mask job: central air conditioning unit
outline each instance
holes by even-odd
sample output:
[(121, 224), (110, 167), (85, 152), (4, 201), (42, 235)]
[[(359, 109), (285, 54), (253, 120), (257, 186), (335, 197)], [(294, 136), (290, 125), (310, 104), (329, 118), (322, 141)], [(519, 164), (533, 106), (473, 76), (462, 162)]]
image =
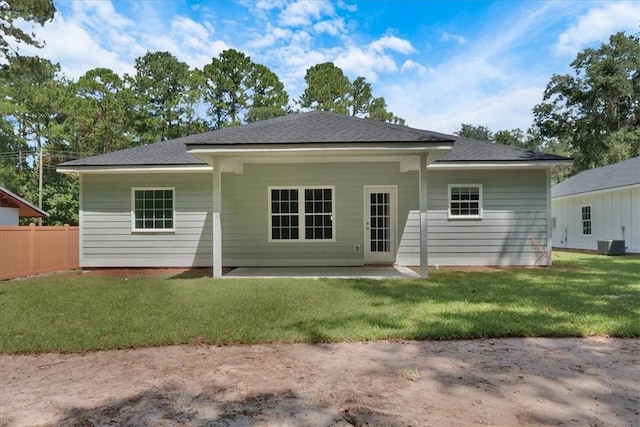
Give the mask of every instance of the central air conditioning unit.
[(601, 255), (610, 255), (608, 256), (617, 255), (625, 255), (625, 240), (599, 240), (598, 243), (597, 253)]

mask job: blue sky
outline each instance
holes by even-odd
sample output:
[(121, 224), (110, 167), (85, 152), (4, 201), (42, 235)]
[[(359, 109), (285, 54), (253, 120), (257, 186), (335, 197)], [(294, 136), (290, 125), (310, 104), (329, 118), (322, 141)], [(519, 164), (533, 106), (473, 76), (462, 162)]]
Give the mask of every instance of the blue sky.
[(569, 65), (579, 51), (587, 47), (597, 47), (618, 30), (632, 34), (640, 32), (640, 1), (572, 1), (510, 0), (499, 1), (357, 0), (148, 0), (129, 1), (107, 0), (54, 0), (58, 11), (54, 21), (34, 30), (47, 44), (43, 50), (21, 47), (22, 54), (37, 54), (61, 64), (65, 76), (75, 79), (91, 68), (108, 67), (121, 74), (134, 72), (134, 60), (148, 51), (168, 51), (193, 67), (200, 68), (225, 49), (232, 48), (245, 52), (255, 62), (265, 64), (279, 76), (290, 96), (296, 100), (304, 89), (304, 74), (314, 64), (332, 61), (351, 78), (363, 75), (373, 86), (375, 96), (385, 96), (389, 109), (406, 120), (409, 126), (450, 133), (459, 129), (461, 123), (484, 125), (494, 131), (519, 127), (526, 131), (533, 119), (531, 108), (542, 100), (543, 91), (552, 75), (571, 72)]

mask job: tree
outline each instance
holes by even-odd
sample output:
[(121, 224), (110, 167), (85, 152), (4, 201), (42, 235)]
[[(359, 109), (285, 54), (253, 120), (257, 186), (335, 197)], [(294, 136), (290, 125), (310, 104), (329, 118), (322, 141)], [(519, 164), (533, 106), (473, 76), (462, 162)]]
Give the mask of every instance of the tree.
[(125, 78), (130, 84), (136, 99), (134, 125), (139, 141), (145, 143), (150, 143), (184, 136), (204, 128), (204, 122), (198, 122), (195, 117), (196, 105), (201, 102), (203, 80), (200, 75), (191, 70), (187, 64), (179, 60), (169, 52), (154, 52), (135, 59), (136, 76)]
[(248, 104), (248, 112), (246, 118), (246, 122), (253, 122), (285, 115), (289, 112), (289, 97), (282, 83), (275, 74), (267, 67), (261, 64), (254, 64), (248, 77), (247, 84), (249, 90), (250, 96)]
[(575, 72), (574, 75), (553, 75), (545, 91), (543, 101), (534, 108), (535, 122), (543, 137), (552, 140), (554, 144), (568, 146), (574, 158), (577, 171), (600, 166), (640, 155), (640, 43), (638, 36), (618, 33), (611, 36), (608, 44), (603, 44), (597, 49), (588, 48), (579, 53), (571, 65)]
[(466, 138), (475, 139), (489, 141), (493, 141), (493, 135), (491, 131), (487, 127), (479, 125), (478, 126), (470, 124), (463, 123), (460, 130), (454, 133), (457, 135)]
[(49, 146), (56, 144), (55, 150), (59, 153), (67, 154), (69, 158), (75, 158), (101, 154), (129, 147), (133, 144), (133, 138), (130, 120), (130, 112), (134, 104), (132, 91), (125, 86), (125, 81), (117, 74), (108, 68), (96, 68), (88, 71), (75, 82), (69, 85), (69, 93), (63, 107), (65, 119), (58, 128), (54, 141), (49, 141)]
[(306, 71), (305, 80), (307, 87), (302, 94), (299, 100), (301, 107), (334, 112), (345, 115), (349, 113), (349, 97), (351, 90), (351, 84), (341, 69), (330, 62), (318, 64), (313, 66)]
[(203, 72), (205, 80), (204, 100), (208, 106), (207, 113), (213, 122), (212, 127), (218, 128), (238, 125), (242, 123), (260, 120), (287, 114), (289, 97), (276, 74), (263, 65), (252, 62), (250, 57), (239, 51), (230, 49), (222, 52), (218, 58), (212, 58), (212, 62), (204, 67)]
[(375, 98), (371, 86), (364, 77), (358, 77), (351, 83), (341, 69), (330, 62), (326, 62), (314, 66), (308, 69), (305, 76), (307, 87), (299, 99), (299, 104), (304, 108), (310, 108), (343, 114), (404, 125), (404, 120), (396, 116), (387, 110), (386, 102), (383, 97)]
[(42, 43), (35, 38), (35, 34), (26, 32), (13, 24), (17, 19), (21, 19), (43, 25), (48, 21), (52, 20), (56, 11), (53, 0), (5, 0), (0, 3), (0, 53), (6, 58), (15, 53), (10, 45), (13, 41), (16, 45), (21, 43), (38, 47), (42, 47)]
[[(0, 115), (4, 117), (3, 135), (14, 163), (13, 176), (8, 176), (11, 189), (31, 200), (38, 200), (38, 206), (46, 210), (56, 210), (56, 198), (46, 196), (52, 185), (64, 192), (69, 191), (73, 192), (73, 184), (69, 179), (55, 172), (55, 161), (51, 154), (49, 144), (58, 134), (58, 128), (65, 119), (63, 104), (67, 101), (68, 82), (59, 75), (60, 69), (59, 65), (37, 57), (16, 56), (0, 69)], [(77, 203), (74, 209), (58, 216), (47, 218), (46, 223), (69, 220), (77, 222)], [(4, 168), (3, 173), (11, 174), (11, 169)]]

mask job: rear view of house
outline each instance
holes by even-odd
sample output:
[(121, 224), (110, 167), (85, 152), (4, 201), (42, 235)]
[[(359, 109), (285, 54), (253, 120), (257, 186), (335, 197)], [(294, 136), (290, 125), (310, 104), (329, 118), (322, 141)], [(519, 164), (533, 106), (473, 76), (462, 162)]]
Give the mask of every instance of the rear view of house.
[(552, 187), (552, 214), (555, 219), (554, 238), (554, 247), (588, 250), (598, 250), (598, 241), (623, 240), (627, 252), (640, 253), (640, 156), (622, 162), (582, 172)]
[(81, 266), (90, 267), (212, 266), (215, 278), (221, 275), (221, 266), (361, 266), (367, 264), (391, 264), (420, 266), (424, 276), (428, 265), (537, 265), (550, 263), (551, 238), (550, 167), (571, 164), (570, 159), (419, 129), (317, 111), (312, 111), (152, 144), (60, 164), (58, 171), (80, 175)]

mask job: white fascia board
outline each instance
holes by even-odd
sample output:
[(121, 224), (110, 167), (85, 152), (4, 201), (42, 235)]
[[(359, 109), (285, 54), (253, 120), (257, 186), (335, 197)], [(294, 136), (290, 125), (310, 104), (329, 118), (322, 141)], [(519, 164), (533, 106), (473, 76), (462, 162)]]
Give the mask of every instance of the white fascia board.
[(514, 169), (541, 169), (555, 167), (568, 167), (573, 165), (573, 160), (549, 160), (547, 161), (532, 161), (494, 162), (466, 162), (444, 163), (433, 163), (428, 165), (426, 169), (449, 170), (479, 170)]
[(560, 196), (552, 197), (552, 200), (556, 201), (571, 198), (592, 196), (607, 193), (619, 191), (631, 190), (636, 188), (640, 188), (640, 183), (636, 183), (638, 184), (633, 184), (624, 186), (614, 187), (604, 189), (588, 191)]
[(102, 174), (139, 173), (201, 173), (210, 172), (213, 170), (211, 166), (207, 165), (181, 166), (128, 166), (90, 166), (68, 167), (58, 167), (57, 172), (68, 174)]
[(308, 147), (301, 146), (297, 147), (277, 145), (262, 145), (258, 147), (255, 145), (246, 146), (214, 147), (210, 147), (187, 148), (187, 152), (194, 155), (239, 156), (243, 155), (254, 156), (258, 155), (262, 156), (267, 155), (279, 156), (283, 154), (304, 155), (318, 155), (323, 156), (352, 154), (386, 154), (390, 153), (401, 154), (418, 154), (425, 151), (445, 151), (449, 150), (453, 147), (453, 143), (423, 144), (419, 145), (415, 144), (390, 143), (376, 145), (366, 144), (347, 146), (343, 144), (319, 144), (312, 147)]

